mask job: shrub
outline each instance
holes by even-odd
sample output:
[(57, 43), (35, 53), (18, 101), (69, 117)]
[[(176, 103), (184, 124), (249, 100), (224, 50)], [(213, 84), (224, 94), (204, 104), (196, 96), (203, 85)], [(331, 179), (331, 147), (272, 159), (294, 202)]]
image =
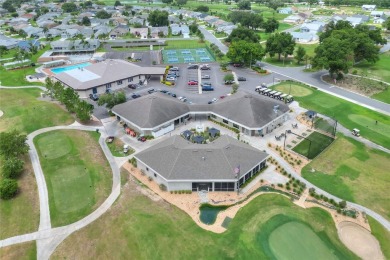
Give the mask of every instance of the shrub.
[(339, 207), (341, 208), (345, 208), (347, 204), (345, 200), (343, 200), (339, 202)]
[(24, 165), (24, 161), (16, 157), (10, 157), (5, 160), (2, 166), (2, 171), (3, 177), (8, 178), (18, 178), (23, 170)]
[(142, 168), (141, 170), (141, 175), (144, 176), (145, 176), (145, 172)]
[(160, 184), (159, 186), (160, 190), (165, 191), (167, 190), (167, 188), (164, 184)]
[(152, 177), (149, 176), (148, 179), (150, 181), (154, 180), (152, 178)]
[(16, 194), (18, 190), (18, 185), (16, 181), (16, 180), (4, 178), (0, 183), (0, 198), (6, 200), (13, 198)]
[(130, 163), (135, 167), (137, 167), (137, 160), (133, 157), (127, 161), (129, 161), (129, 163)]

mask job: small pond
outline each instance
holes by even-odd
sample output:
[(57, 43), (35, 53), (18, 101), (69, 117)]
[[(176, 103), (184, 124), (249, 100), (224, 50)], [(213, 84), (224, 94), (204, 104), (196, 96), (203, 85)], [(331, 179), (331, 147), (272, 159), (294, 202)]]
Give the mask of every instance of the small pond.
[(219, 212), (224, 210), (228, 207), (226, 206), (214, 206), (207, 204), (202, 204), (200, 208), (200, 219), (202, 223), (209, 225), (211, 225), (215, 223), (217, 216)]

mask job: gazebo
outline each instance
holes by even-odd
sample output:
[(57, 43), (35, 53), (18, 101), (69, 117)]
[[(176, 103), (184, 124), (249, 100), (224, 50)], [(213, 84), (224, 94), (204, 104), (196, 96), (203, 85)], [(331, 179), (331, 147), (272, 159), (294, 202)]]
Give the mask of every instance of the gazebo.
[(220, 133), (221, 132), (217, 129), (215, 128), (212, 128), (208, 129), (208, 131), (209, 135), (213, 138), (215, 138), (216, 135)]
[(204, 137), (202, 136), (197, 136), (193, 137), (193, 140), (195, 143), (202, 144), (204, 140)]
[(190, 137), (194, 134), (189, 130), (185, 130), (187, 131), (182, 132), (183, 137), (188, 140), (190, 139)]

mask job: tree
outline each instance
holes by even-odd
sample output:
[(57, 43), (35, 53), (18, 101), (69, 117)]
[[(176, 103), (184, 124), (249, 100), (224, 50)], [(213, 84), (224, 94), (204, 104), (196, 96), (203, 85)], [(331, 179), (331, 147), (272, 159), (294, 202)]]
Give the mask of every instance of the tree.
[(266, 33), (271, 33), (278, 29), (279, 25), (279, 23), (276, 19), (272, 18), (270, 19), (269, 19), (265, 22), (263, 26), (265, 30)]
[(4, 200), (7, 200), (13, 198), (16, 194), (18, 190), (18, 185), (16, 181), (16, 180), (4, 178), (4, 179), (1, 180), (0, 185), (0, 198)]
[(283, 7), (284, 6), (284, 2), (280, 0), (270, 0), (269, 2), (268, 0), (267, 6), (270, 8), (275, 10), (276, 11), (279, 7)]
[(115, 1), (114, 5), (115, 7), (120, 6), (122, 6), (121, 2), (117, 0), (118, 1)]
[(390, 17), (388, 17), (386, 21), (382, 24), (382, 27), (386, 29), (386, 30), (390, 30)]
[(228, 15), (229, 20), (230, 19), (232, 23), (236, 24), (238, 23), (245, 27), (254, 29), (255, 30), (263, 26), (263, 16), (259, 14), (244, 12), (246, 11), (234, 11)]
[(232, 85), (232, 92), (230, 93), (235, 94), (236, 93), (239, 87), (239, 85), (235, 83), (233, 84)]
[(13, 156), (18, 157), (16, 156), (22, 155), (27, 153), (29, 149), (29, 147), (26, 142), (27, 140), (27, 136), (23, 134), (20, 134), (18, 131), (14, 130), (10, 132), (1, 132), (0, 135), (0, 155), (8, 157)]
[(343, 200), (339, 202), (339, 207), (344, 209), (345, 207), (346, 209), (347, 204), (345, 200)]
[(9, 50), (4, 46), (0, 46), (0, 57), (1, 57), (9, 52)]
[(236, 41), (232, 42), (227, 53), (227, 56), (232, 62), (237, 63), (246, 64), (244, 65), (250, 66), (251, 64), (255, 64), (257, 60), (258, 61), (261, 60), (264, 55), (264, 51), (260, 43), (255, 43), (243, 41), (242, 40), (240, 41)]
[(270, 57), (274, 57), (275, 54), (278, 54), (278, 58), (280, 61), (282, 53), (284, 56), (288, 55), (292, 55), (294, 51), (295, 46), (295, 42), (291, 34), (283, 32), (281, 33), (277, 33), (273, 35), (271, 35), (267, 40), (265, 53), (269, 53)]
[(85, 15), (82, 19), (82, 25), (86, 26), (90, 26), (91, 24), (91, 23), (90, 19), (86, 16)]
[(111, 18), (111, 14), (110, 14), (104, 10), (101, 10), (97, 12), (95, 16), (96, 18), (103, 19), (107, 19)]
[(63, 7), (61, 7), (64, 12), (69, 13), (77, 11), (77, 7), (76, 4), (75, 4), (71, 2), (66, 2), (68, 3), (65, 3), (61, 6)]
[(93, 112), (93, 105), (92, 105), (88, 103), (84, 100), (78, 100), (77, 105), (75, 109), (76, 117), (80, 119), (80, 121), (86, 121), (90, 120), (92, 112)]
[(174, 1), (172, 0), (162, 0), (163, 3), (168, 4), (170, 4)]
[(180, 12), (179, 16), (179, 20), (182, 21), (183, 20), (183, 16)]
[(298, 61), (297, 62), (299, 65), (301, 61), (302, 62), (305, 59), (306, 51), (302, 46), (298, 46), (298, 50), (297, 48), (294, 58)]
[(314, 68), (323, 68), (328, 69), (331, 76), (333, 77), (336, 72), (337, 78), (343, 78), (342, 72), (347, 73), (349, 68), (353, 65), (353, 49), (352, 44), (349, 39), (340, 39), (333, 37), (329, 37), (322, 42), (315, 50), (315, 56), (313, 57), (312, 64)]
[(68, 111), (72, 113), (76, 112), (76, 105), (79, 99), (79, 96), (77, 92), (73, 89), (69, 87), (66, 87), (62, 93), (61, 97), (59, 100), (60, 102), (64, 104)]
[(180, 6), (185, 5), (187, 2), (187, 0), (176, 0), (177, 5)]
[(233, 81), (234, 79), (234, 78), (233, 74), (229, 73), (230, 74), (226, 74), (223, 79), (225, 81)]
[(19, 30), (18, 34), (20, 34), (18, 35), (24, 39), (26, 39), (28, 35), (27, 34), (25, 31), (21, 30)]
[(242, 40), (249, 42), (257, 43), (261, 40), (260, 39), (259, 35), (254, 32), (254, 31), (244, 27), (240, 26), (239, 27), (234, 29), (231, 33), (225, 40), (227, 42), (234, 42)]
[(150, 12), (148, 17), (148, 21), (151, 26), (155, 27), (164, 26), (168, 26), (169, 24), (168, 16), (169, 16), (168, 12), (166, 11), (155, 10), (151, 12)]
[(251, 10), (251, 2), (248, 0), (242, 0), (240, 1), (239, 1), (237, 5), (240, 10)]
[(193, 23), (189, 25), (189, 29), (192, 34), (197, 34), (199, 30), (198, 26), (194, 21)]
[(2, 174), (4, 178), (10, 178), (14, 179), (20, 176), (20, 175), (23, 170), (24, 165), (24, 161), (16, 157), (9, 157), (5, 159), (2, 166)]
[(104, 94), (100, 96), (98, 102), (97, 102), (99, 106), (101, 106), (105, 105), (106, 107), (107, 108), (111, 110), (115, 105), (120, 104), (126, 102), (126, 97), (124, 93), (125, 92), (113, 92), (115, 93), (108, 94)]
[(205, 36), (203, 35), (204, 34), (199, 31), (198, 36), (201, 43), (203, 43), (205, 38)]
[(199, 6), (194, 10), (198, 12), (202, 12), (206, 13), (209, 12), (209, 7), (205, 5), (201, 5)]

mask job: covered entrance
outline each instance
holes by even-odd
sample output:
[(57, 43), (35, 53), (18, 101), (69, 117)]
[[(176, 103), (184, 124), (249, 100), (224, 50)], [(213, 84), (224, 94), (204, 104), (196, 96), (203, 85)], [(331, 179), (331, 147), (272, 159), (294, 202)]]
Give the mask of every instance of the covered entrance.
[(211, 182), (199, 183), (195, 183), (197, 182), (193, 183), (192, 184), (192, 191), (212, 191), (212, 184)]

